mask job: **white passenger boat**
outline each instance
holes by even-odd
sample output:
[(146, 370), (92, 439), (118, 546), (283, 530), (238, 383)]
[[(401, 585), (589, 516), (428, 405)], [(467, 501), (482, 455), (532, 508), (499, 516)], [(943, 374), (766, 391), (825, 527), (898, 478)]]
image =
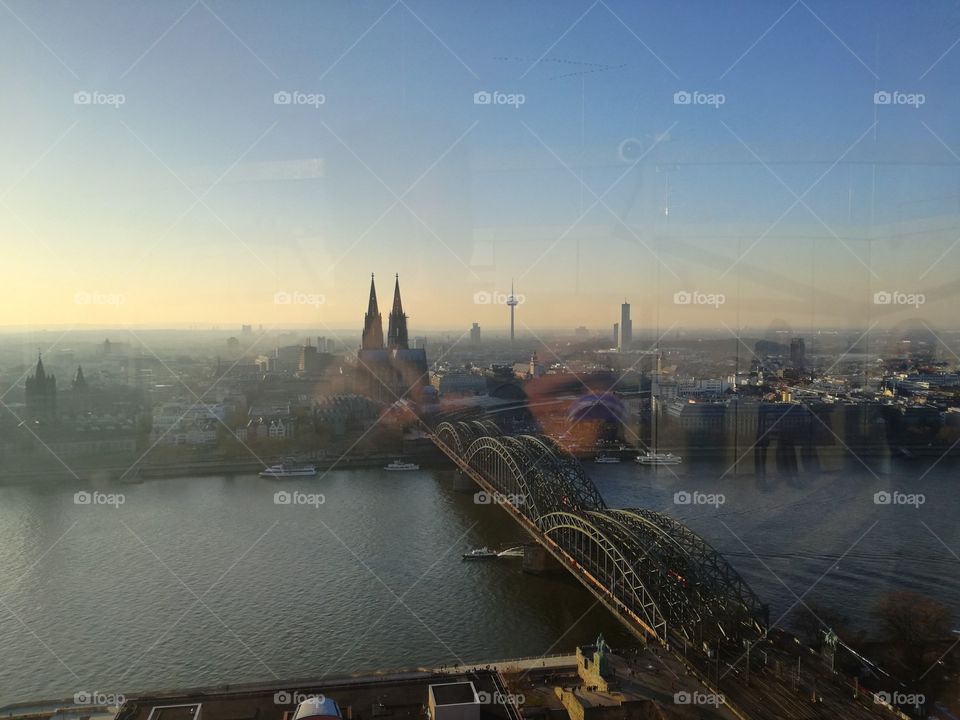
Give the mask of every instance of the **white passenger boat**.
[(621, 462), (619, 456), (606, 454), (601, 453), (601, 454), (595, 457), (594, 462), (600, 464), (615, 464)]
[(284, 463), (279, 463), (266, 468), (259, 473), (260, 477), (273, 478), (303, 477), (314, 476), (317, 474), (317, 468), (312, 465), (296, 465)]
[(662, 453), (647, 451), (640, 454), (635, 457), (635, 462), (645, 465), (676, 465), (682, 463), (682, 457), (669, 453)]
[(394, 471), (394, 472), (419, 470), (420, 466), (417, 464), (408, 462), (404, 462), (399, 459), (397, 459), (382, 468), (387, 471)]

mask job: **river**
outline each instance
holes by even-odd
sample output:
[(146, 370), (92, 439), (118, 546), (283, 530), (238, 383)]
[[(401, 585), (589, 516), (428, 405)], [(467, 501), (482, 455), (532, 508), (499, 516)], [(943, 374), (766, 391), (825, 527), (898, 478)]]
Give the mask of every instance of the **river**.
[[(399, 473), (350, 469), (306, 479), (271, 481), (249, 476), (170, 479), (100, 489), (113, 504), (75, 504), (76, 487), (50, 485), (0, 487), (0, 704), (70, 695), (79, 691), (121, 692), (319, 675), (565, 652), (602, 632), (614, 646), (631, 642), (630, 636), (572, 578), (525, 575), (518, 560), (462, 562), (461, 553), (478, 546), (505, 547), (525, 539), (518, 526), (502, 511), (453, 490), (449, 471)], [(867, 626), (869, 607), (889, 588), (912, 588), (960, 609), (960, 571), (955, 464), (940, 463), (923, 478), (924, 465), (886, 461), (869, 470), (853, 460), (834, 470), (765, 477), (723, 475), (724, 468), (703, 459), (668, 468), (586, 464), (586, 469), (611, 507), (647, 506), (675, 515), (724, 553), (770, 609), (775, 622), (797, 599), (841, 610), (861, 626)], [(875, 492), (891, 491), (924, 496), (922, 504), (875, 504)], [(293, 499), (307, 504), (275, 504), (277, 490), (302, 493)], [(675, 503), (678, 491), (715, 504)]]

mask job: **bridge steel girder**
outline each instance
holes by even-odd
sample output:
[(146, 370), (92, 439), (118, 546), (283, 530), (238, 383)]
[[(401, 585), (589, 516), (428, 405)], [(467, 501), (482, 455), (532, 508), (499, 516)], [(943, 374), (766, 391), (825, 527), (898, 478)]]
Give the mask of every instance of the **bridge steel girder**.
[(437, 426), (434, 432), (435, 437), (444, 445), (461, 457), (464, 450), (460, 434), (454, 425), (450, 422), (444, 421)]
[(599, 590), (608, 594), (618, 603), (639, 617), (650, 633), (662, 640), (667, 637), (668, 621), (645, 582), (651, 575), (650, 569), (643, 565), (646, 556), (630, 557), (624, 554), (621, 538), (604, 523), (602, 513), (573, 513), (560, 511), (540, 517), (538, 525), (545, 535), (578, 565), (574, 572), (581, 568)]
[(552, 509), (598, 510), (606, 507), (605, 502), (594, 484), (585, 473), (579, 460), (557, 444), (549, 437), (540, 435), (525, 435), (520, 437), (521, 441), (531, 448), (547, 462), (553, 474), (550, 480), (563, 486), (564, 491)]
[(694, 641), (697, 635), (696, 628), (703, 619), (701, 611), (703, 603), (699, 602), (698, 589), (686, 582), (676, 568), (681, 567), (686, 570), (685, 557), (681, 548), (658, 533), (651, 532), (649, 528), (630, 523), (620, 510), (604, 510), (589, 513), (595, 524), (603, 528), (611, 538), (615, 538), (624, 552), (638, 561), (637, 568), (643, 573), (641, 577), (644, 585), (654, 598), (664, 615), (669, 628), (680, 633), (689, 641)]
[(583, 472), (575, 458), (562, 455), (555, 446), (536, 436), (521, 436), (481, 437), (471, 443), (461, 457), (474, 469), (482, 473), (493, 472), (488, 476), (499, 492), (506, 494), (518, 494), (524, 499), (520, 511), (535, 523), (540, 516), (553, 511), (582, 511), (603, 508), (604, 504), (597, 489)]
[(513, 496), (512, 511), (562, 561), (574, 564), (573, 571), (598, 597), (633, 616), (633, 622), (666, 644), (673, 637), (693, 642), (718, 639), (757, 639), (769, 625), (768, 610), (723, 556), (692, 530), (669, 516), (644, 508), (608, 509), (580, 462), (547, 436), (504, 435), (492, 421), (440, 422), (433, 435), (447, 454), (455, 453), (465, 472), (483, 480), (497, 492)]
[(743, 579), (722, 555), (699, 535), (677, 520), (667, 515), (649, 509), (635, 508), (614, 511), (625, 518), (626, 522), (658, 529), (662, 535), (681, 548), (690, 562), (688, 566), (699, 584), (700, 594), (705, 606), (706, 614), (717, 622), (718, 628), (725, 636), (739, 637), (745, 633), (753, 635), (764, 633), (769, 625), (769, 611)]
[(442, 422), (436, 427), (435, 434), (440, 441), (455, 451), (458, 455), (462, 456), (476, 439), (486, 436), (501, 436), (500, 428), (492, 421), (488, 420), (473, 420), (475, 421)]
[(462, 456), (465, 463), (472, 469), (484, 477), (499, 493), (522, 499), (511, 503), (518, 511), (534, 523), (542, 511), (542, 500), (528, 481), (528, 475), (523, 469), (532, 462), (527, 456), (512, 445), (518, 441), (514, 438), (508, 436), (503, 438), (489, 437), (481, 437), (473, 442)]

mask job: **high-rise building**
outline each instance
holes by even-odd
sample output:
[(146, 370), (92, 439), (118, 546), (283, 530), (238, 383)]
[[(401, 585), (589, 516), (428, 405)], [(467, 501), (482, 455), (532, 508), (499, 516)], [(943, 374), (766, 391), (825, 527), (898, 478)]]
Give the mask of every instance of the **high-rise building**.
[(805, 342), (803, 338), (792, 338), (790, 345), (790, 356), (792, 367), (797, 370), (803, 370), (806, 364), (805, 351)]
[(481, 329), (479, 323), (474, 322), (470, 330), (470, 341), (472, 345), (477, 346), (481, 345)]
[(626, 301), (621, 305), (620, 334), (618, 346), (620, 350), (628, 350), (632, 345), (632, 321), (630, 317), (630, 305)]
[(613, 323), (613, 343), (612, 347), (619, 347), (619, 323)]

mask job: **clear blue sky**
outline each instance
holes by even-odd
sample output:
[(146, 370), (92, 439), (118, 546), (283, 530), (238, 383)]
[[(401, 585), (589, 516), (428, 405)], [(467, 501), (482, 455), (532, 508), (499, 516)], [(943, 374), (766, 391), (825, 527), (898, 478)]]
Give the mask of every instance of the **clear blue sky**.
[[(309, 322), (317, 307), (276, 307), (275, 291), (321, 293), (323, 321), (343, 327), (362, 312), (369, 271), (379, 272), (387, 296), (393, 271), (401, 273), (410, 314), (425, 326), (493, 322), (498, 309), (474, 306), (474, 291), (506, 289), (514, 276), (527, 296), (526, 321), (537, 325), (607, 324), (623, 296), (673, 321), (672, 293), (683, 288), (722, 291), (756, 324), (769, 313), (813, 324), (859, 324), (872, 316), (868, 298), (878, 289), (926, 292), (928, 317), (943, 324), (953, 316), (947, 289), (960, 263), (957, 221), (960, 199), (954, 153), (960, 154), (960, 46), (960, 10), (955, 3), (711, 2), (283, 2), (7, 2), (1, 6), (0, 228), (11, 264), (0, 325), (87, 322)], [(904, 158), (948, 163), (941, 165), (831, 164), (844, 158)], [(924, 95), (921, 106), (874, 104), (878, 90)], [(477, 91), (523, 94), (522, 106), (474, 104)], [(723, 94), (722, 106), (674, 104), (677, 91)], [(275, 92), (322, 93), (323, 105), (276, 105)], [(74, 104), (76, 92), (123, 94), (122, 106)], [(76, 292), (123, 297), (121, 305), (77, 305)], [(632, 169), (617, 147), (635, 138), (645, 159)], [(762, 269), (772, 269), (800, 285), (756, 281)], [(695, 308), (679, 322), (712, 322), (710, 313)], [(783, 161), (764, 168), (751, 155)]]

